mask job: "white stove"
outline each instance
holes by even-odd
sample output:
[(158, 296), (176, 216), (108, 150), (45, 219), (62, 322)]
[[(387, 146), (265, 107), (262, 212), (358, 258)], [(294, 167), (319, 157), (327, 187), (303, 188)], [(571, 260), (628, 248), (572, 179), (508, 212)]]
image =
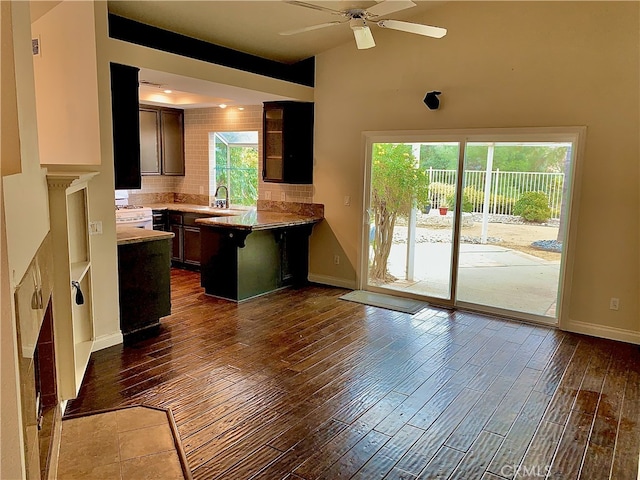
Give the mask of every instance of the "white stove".
[(129, 227), (149, 229), (149, 230), (153, 229), (153, 223), (152, 208), (128, 204), (128, 191), (116, 190), (116, 203), (115, 207), (116, 227)]

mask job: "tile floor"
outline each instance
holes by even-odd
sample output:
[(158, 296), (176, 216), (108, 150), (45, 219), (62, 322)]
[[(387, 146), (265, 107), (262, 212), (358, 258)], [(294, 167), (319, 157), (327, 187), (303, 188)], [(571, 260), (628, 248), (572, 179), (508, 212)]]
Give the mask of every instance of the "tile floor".
[(63, 420), (62, 437), (57, 478), (61, 480), (89, 479), (130, 480), (184, 480), (185, 478), (175, 444), (167, 412), (149, 407), (133, 407), (114, 411)]

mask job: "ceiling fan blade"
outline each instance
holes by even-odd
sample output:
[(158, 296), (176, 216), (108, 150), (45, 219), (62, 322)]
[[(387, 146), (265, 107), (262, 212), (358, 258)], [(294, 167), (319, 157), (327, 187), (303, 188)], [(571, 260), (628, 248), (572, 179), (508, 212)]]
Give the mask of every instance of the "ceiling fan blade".
[(377, 4), (366, 10), (369, 15), (375, 17), (383, 16), (402, 10), (416, 6), (416, 4), (409, 0), (385, 0)]
[(407, 32), (421, 35), (436, 38), (441, 38), (445, 36), (447, 32), (447, 29), (433, 26), (418, 24), (395, 20), (382, 20), (376, 23), (377, 25), (383, 28), (387, 28)]
[(314, 30), (336, 25), (339, 25), (344, 22), (334, 21), (333, 22), (329, 22), (301, 28), (280, 32), (279, 35), (287, 36)]
[(336, 15), (345, 16), (344, 12), (313, 4), (295, 0), (286, 0), (284, 2), (292, 5), (299, 6), (312, 9), (317, 10)]

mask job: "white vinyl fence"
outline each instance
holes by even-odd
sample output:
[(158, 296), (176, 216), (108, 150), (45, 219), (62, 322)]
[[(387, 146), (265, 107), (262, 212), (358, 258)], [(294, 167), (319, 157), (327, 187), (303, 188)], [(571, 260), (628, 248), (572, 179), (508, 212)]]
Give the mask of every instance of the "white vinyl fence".
[[(547, 195), (553, 218), (559, 218), (561, 209), (564, 178), (564, 173), (514, 172), (506, 172), (495, 169), (491, 175), (491, 185), (489, 207), (489, 213), (511, 215), (514, 204), (523, 193), (531, 191), (542, 191)], [(431, 193), (431, 206), (435, 208), (448, 203), (455, 190), (456, 180), (456, 170), (428, 169)], [(463, 203), (470, 203), (473, 212), (482, 213), (483, 205), (486, 171), (477, 171), (465, 170), (463, 183), (464, 189)]]

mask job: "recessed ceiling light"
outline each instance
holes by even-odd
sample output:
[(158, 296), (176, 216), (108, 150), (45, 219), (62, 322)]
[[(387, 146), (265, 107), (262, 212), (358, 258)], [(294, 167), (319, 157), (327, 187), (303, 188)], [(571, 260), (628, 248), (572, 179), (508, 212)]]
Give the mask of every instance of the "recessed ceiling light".
[(244, 107), (238, 107), (238, 110), (243, 111), (244, 109)]
[(172, 93), (172, 90), (168, 89), (167, 89), (163, 91), (165, 92), (164, 93), (168, 94)]
[(223, 109), (227, 107), (227, 105), (225, 104), (219, 104), (219, 107)]

